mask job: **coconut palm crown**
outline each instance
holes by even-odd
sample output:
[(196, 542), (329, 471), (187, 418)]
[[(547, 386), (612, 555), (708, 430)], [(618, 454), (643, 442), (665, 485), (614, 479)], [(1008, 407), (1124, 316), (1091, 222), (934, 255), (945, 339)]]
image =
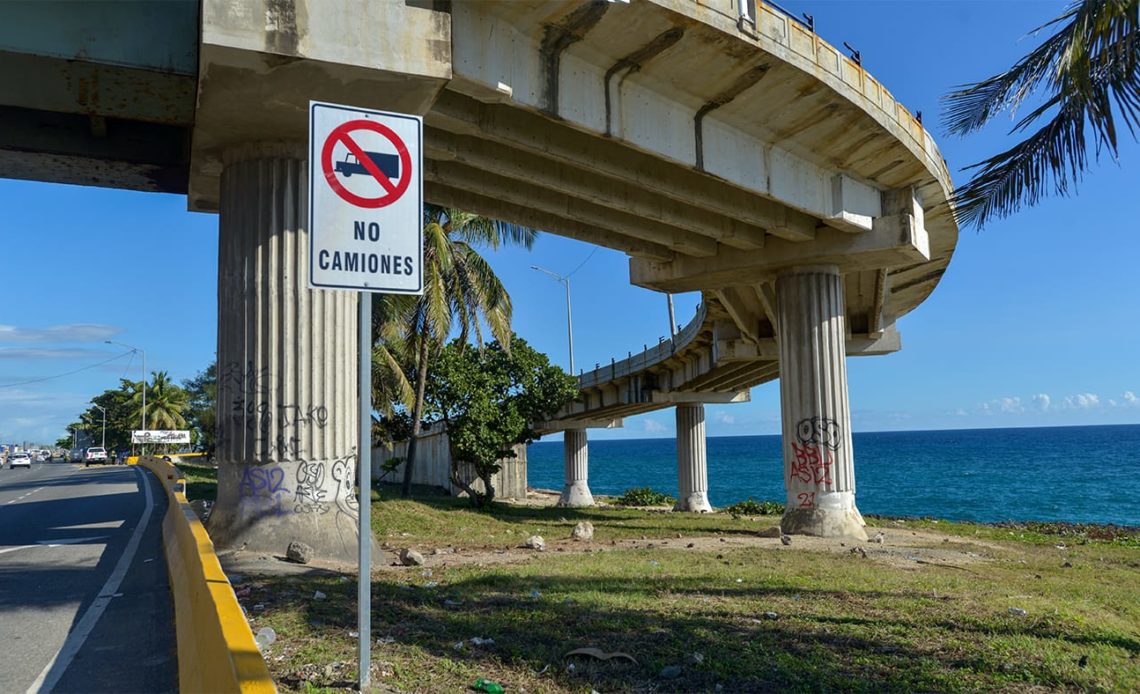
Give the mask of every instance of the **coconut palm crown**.
[(1013, 113), (1029, 96), (1042, 92), (1042, 103), (1015, 123), (1012, 133), (1035, 131), (1014, 147), (966, 168), (977, 173), (953, 193), (957, 221), (980, 228), (992, 219), (1005, 217), (1026, 206), (1033, 206), (1046, 194), (1068, 195), (1090, 167), (1088, 147), (1091, 139), (1097, 156), (1106, 149), (1114, 159), (1118, 153), (1119, 120), (1135, 140), (1140, 122), (1140, 23), (1138, 19), (1139, 0), (1081, 0), (1070, 5), (1062, 15), (1035, 30), (1055, 32), (1008, 70), (975, 84), (965, 85), (944, 97), (943, 123), (951, 134), (964, 135), (978, 130), (1003, 110)]

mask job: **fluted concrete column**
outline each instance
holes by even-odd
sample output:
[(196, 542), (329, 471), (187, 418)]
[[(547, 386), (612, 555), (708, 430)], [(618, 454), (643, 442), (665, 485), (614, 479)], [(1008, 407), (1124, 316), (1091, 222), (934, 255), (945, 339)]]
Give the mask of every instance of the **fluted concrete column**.
[(284, 554), (290, 541), (299, 540), (311, 545), (322, 557), (356, 560), (358, 505), (354, 492), (358, 440), (357, 371), (357, 296), (350, 292), (308, 289), (307, 175), (303, 146), (261, 145), (228, 152), (221, 182), (219, 233), (217, 443), (219, 467), (218, 499), (210, 518), (211, 535), (217, 545)]
[(595, 505), (588, 484), (588, 454), (587, 431), (583, 429), (572, 429), (564, 431), (564, 462), (565, 484), (558, 505), (566, 507), (586, 507)]
[(679, 493), (674, 511), (708, 512), (712, 510), (708, 500), (708, 488), (704, 405), (700, 403), (684, 403), (676, 406), (676, 437)]
[(830, 537), (847, 536), (866, 539), (863, 519), (856, 508), (851, 426), (845, 358), (845, 306), (842, 276), (834, 265), (796, 268), (779, 276), (776, 283), (784, 473), (788, 506), (781, 523), (784, 532)]

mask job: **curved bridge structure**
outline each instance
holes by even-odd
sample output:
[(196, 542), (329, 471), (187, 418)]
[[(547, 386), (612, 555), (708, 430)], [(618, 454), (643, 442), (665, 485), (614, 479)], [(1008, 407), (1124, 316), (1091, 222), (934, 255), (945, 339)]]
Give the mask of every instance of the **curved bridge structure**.
[[(860, 536), (863, 524), (856, 508), (845, 356), (898, 349), (894, 322), (929, 296), (950, 261), (958, 233), (946, 201), (952, 188), (946, 166), (923, 124), (863, 68), (794, 18), (762, 0), (178, 0), (111, 4), (73, 13), (84, 32), (55, 31), (53, 3), (6, 3), (0, 30), (0, 68), (13, 77), (0, 92), (0, 175), (187, 194), (189, 209), (219, 213), (219, 497), (212, 523), (225, 542), (272, 550), (289, 533), (322, 548), (354, 545), (332, 522), (313, 525), (301, 511), (354, 513), (346, 501), (354, 453), (355, 295), (307, 289), (305, 137), (310, 99), (424, 115), (425, 199), (613, 248), (629, 255), (631, 283), (663, 292), (702, 291), (703, 311), (675, 340), (582, 376), (582, 398), (542, 427), (566, 432), (566, 504), (589, 503), (585, 429), (646, 410), (677, 405), (680, 509), (706, 510), (703, 402), (744, 399), (750, 386), (780, 377), (787, 495), (786, 532)], [(287, 504), (243, 483), (251, 470), (270, 467), (305, 493)]]

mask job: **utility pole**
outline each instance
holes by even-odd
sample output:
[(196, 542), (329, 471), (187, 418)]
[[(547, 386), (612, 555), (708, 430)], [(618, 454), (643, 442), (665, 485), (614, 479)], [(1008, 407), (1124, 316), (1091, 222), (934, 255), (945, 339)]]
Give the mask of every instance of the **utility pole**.
[(105, 442), (106, 420), (106, 410), (102, 407), (97, 404), (92, 403), (94, 407), (98, 408), (102, 413), (102, 424), (101, 447), (105, 448)]
[(569, 354), (569, 371), (570, 375), (574, 376), (574, 363), (571, 308), (570, 291), (570, 284), (568, 276), (562, 276), (549, 270), (537, 266), (531, 265), (532, 269), (546, 274), (552, 277), (556, 280), (564, 284), (566, 296), (567, 322)]

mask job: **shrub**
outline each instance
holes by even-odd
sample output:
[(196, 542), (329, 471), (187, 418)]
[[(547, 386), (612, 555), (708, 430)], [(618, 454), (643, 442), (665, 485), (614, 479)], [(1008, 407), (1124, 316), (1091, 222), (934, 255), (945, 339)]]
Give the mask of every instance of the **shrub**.
[(666, 494), (658, 492), (649, 487), (640, 487), (626, 490), (616, 501), (617, 505), (630, 506), (656, 506), (670, 504), (674, 502), (674, 498)]
[(747, 516), (766, 515), (782, 515), (785, 509), (784, 505), (778, 502), (768, 501), (767, 500), (758, 502), (749, 497), (746, 501), (741, 501), (722, 509), (723, 512), (735, 515)]

